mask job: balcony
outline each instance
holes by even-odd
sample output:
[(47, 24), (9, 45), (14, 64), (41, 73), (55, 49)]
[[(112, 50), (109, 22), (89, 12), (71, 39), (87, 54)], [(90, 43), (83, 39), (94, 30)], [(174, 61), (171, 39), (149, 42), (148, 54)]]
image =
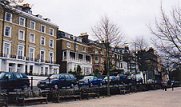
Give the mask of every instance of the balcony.
[(71, 57), (68, 59), (65, 57), (64, 56), (63, 61), (66, 61), (75, 62), (86, 63), (90, 63), (92, 62), (88, 60), (75, 58)]
[(23, 61), (24, 57), (22, 56), (17, 56), (17, 59), (22, 59)]
[(46, 63), (57, 64), (55, 63), (57, 62), (53, 61), (46, 60), (45, 63)]
[(26, 60), (29, 61), (34, 61), (34, 58), (26, 57)]

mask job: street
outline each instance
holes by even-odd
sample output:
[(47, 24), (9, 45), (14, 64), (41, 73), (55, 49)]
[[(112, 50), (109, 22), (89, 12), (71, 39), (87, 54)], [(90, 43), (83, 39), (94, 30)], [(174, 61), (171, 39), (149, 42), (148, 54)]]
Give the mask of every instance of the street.
[(162, 90), (157, 90), (142, 92), (126, 94), (127, 95), (117, 95), (109, 97), (102, 97), (93, 99), (76, 101), (70, 101), (66, 102), (66, 101), (58, 103), (52, 103), (44, 104), (29, 106), (30, 107), (181, 107), (181, 87), (177, 88), (175, 88), (173, 92), (170, 88), (166, 91)]

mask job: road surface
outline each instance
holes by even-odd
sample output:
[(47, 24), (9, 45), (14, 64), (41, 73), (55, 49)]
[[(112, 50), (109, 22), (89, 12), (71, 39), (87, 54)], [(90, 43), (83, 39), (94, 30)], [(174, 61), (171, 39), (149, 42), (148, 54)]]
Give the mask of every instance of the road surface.
[(161, 90), (157, 90), (142, 92), (134, 93), (123, 95), (116, 95), (109, 97), (102, 97), (93, 99), (76, 101), (66, 101), (58, 103), (54, 103), (42, 104), (30, 106), (28, 107), (181, 107), (181, 87), (177, 88), (175, 88), (173, 92), (171, 89), (166, 90), (168, 91)]

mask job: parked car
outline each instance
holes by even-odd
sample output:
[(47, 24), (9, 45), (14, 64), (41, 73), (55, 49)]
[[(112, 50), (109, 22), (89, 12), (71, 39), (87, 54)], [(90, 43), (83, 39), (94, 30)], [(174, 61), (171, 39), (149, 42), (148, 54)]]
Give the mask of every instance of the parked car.
[(98, 78), (95, 76), (85, 76), (84, 78), (78, 81), (78, 83), (79, 87), (86, 86), (101, 86), (103, 84), (103, 80), (99, 78)]
[(0, 75), (0, 89), (4, 90), (5, 88), (7, 91), (7, 88), (10, 92), (11, 90), (13, 91), (15, 89), (23, 89), (23, 90), (28, 88), (30, 85), (29, 79), (28, 79), (27, 75), (23, 73), (13, 72), (1, 72)]
[[(113, 85), (118, 84), (118, 82), (119, 82), (117, 77), (115, 76), (109, 76), (110, 84)], [(104, 84), (107, 84), (108, 82), (108, 76), (106, 76), (103, 80)]]
[(118, 74), (117, 77), (120, 84), (130, 84), (132, 81), (131, 77), (123, 74)]
[(49, 77), (46, 79), (38, 82), (37, 86), (41, 89), (51, 88), (58, 87), (58, 88), (69, 87), (73, 88), (76, 84), (76, 77), (74, 75), (66, 73), (63, 73), (59, 74), (54, 74)]

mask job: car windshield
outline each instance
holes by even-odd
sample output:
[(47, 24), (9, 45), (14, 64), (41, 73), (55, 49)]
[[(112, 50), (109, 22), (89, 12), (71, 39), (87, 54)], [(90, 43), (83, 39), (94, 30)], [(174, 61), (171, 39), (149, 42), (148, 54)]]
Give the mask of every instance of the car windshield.
[(57, 73), (56, 75), (52, 75), (48, 78), (53, 79), (58, 79), (59, 77), (59, 75)]
[(93, 80), (94, 77), (92, 76), (86, 76), (82, 79), (85, 80), (89, 80), (87, 79), (92, 80)]

